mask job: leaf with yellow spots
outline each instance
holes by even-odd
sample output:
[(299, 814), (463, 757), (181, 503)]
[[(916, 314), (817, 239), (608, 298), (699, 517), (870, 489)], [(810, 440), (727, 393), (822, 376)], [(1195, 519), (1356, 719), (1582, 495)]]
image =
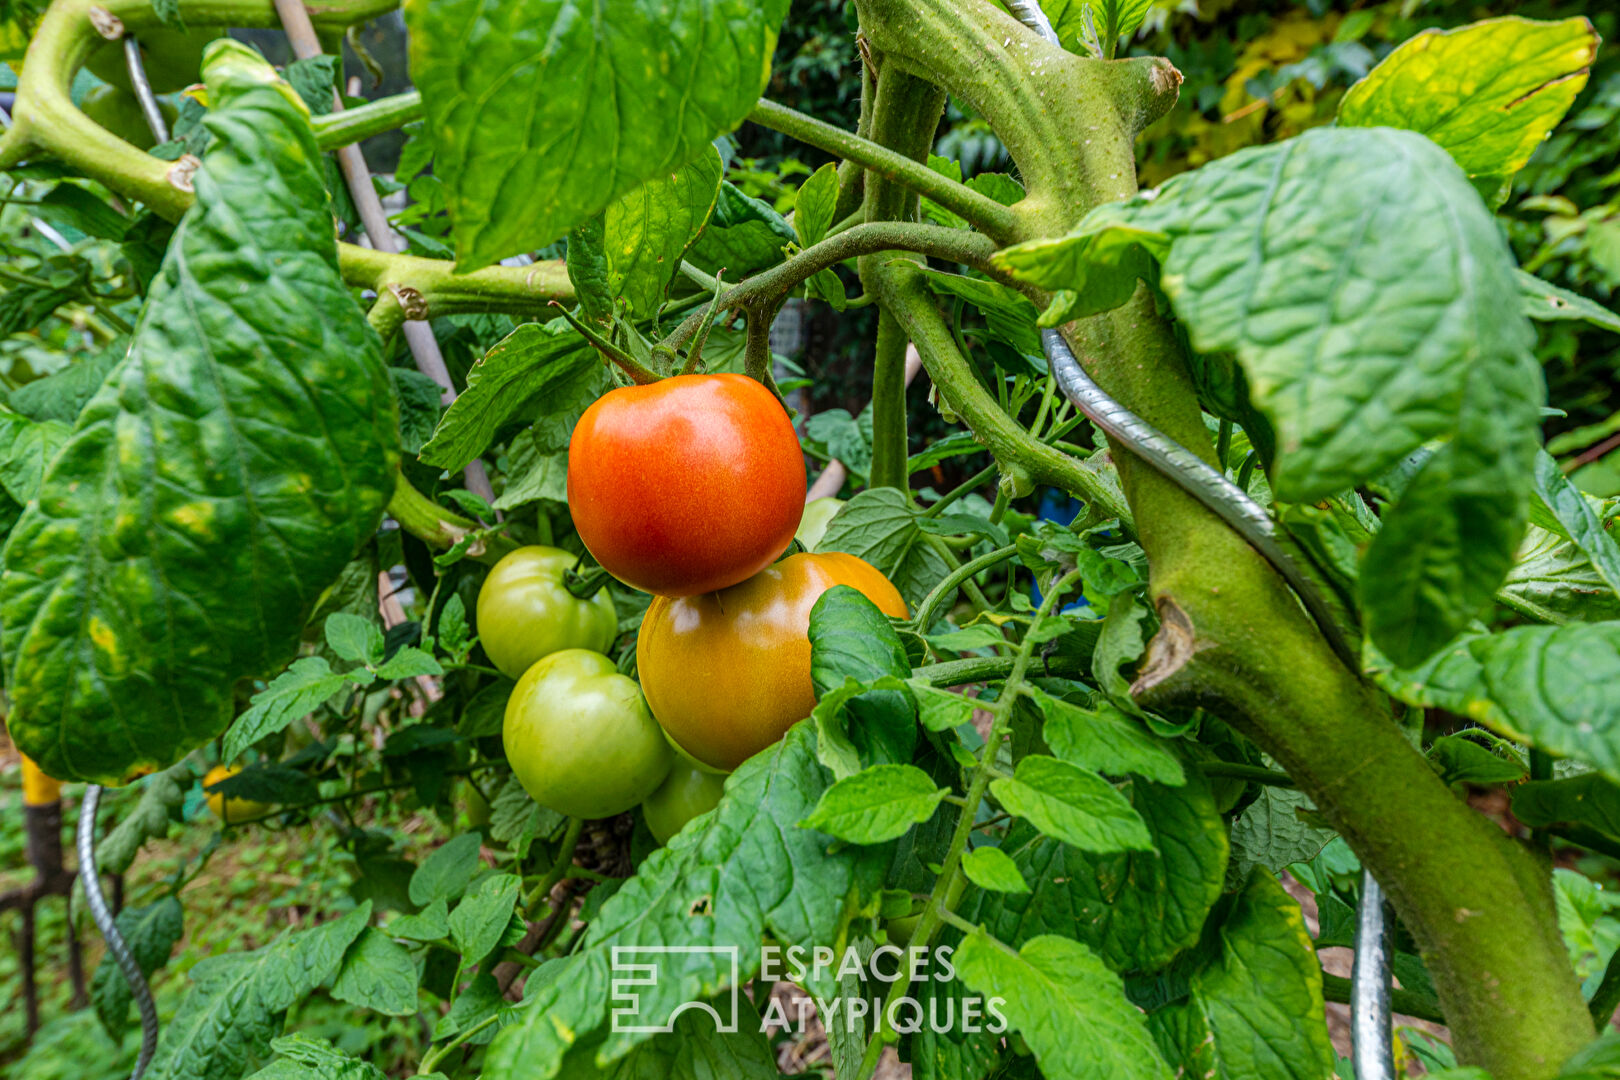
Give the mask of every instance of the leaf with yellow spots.
[(396, 407), (376, 338), (339, 277), (328, 199), (308, 118), (273, 83), (271, 68), (242, 47), (221, 41), (210, 48), (208, 67), (213, 143), (195, 177), (196, 203), (178, 227), (125, 357), (84, 409), (6, 545), (0, 577), (0, 634), (12, 698), (10, 735), (50, 776), (115, 784), (173, 762), (227, 727), (238, 679), (270, 675), (295, 654), (302, 626), (322, 594), (376, 528), (391, 488), (397, 453)]

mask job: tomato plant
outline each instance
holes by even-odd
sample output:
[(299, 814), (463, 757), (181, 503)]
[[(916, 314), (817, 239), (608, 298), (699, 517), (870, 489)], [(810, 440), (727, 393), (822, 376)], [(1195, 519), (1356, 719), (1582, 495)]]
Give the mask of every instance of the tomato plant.
[[(1615, 543), (1620, 156), (1616, 13), (1550, 0), (1498, 17), (1458, 4), (1217, 5), (1197, 14), (1119, 0), (673, 0), (505, 1), (335, 0), (24, 0), (0, 6), (0, 93), (14, 95), (0, 138), (0, 668), (26, 823), (0, 837), (30, 868), (0, 900), (33, 967), (36, 930), (68, 940), (86, 927), (33, 912), (73, 892), (62, 818), (76, 826), (85, 913), (110, 946), (91, 979), (70, 959), (60, 1007), (91, 1001), (72, 1037), (40, 1038), (156, 1080), (778, 1076), (788, 1066), (859, 1080), (908, 1068), (920, 1080), (1384, 1079), (1424, 1071), (1456, 1080), (1589, 1080), (1615, 1072), (1620, 959), (1620, 547)], [(279, 69), (219, 27), (285, 34), (293, 60)], [(0, 1018), (0, 1058), (40, 1020), (37, 993)], [(381, 93), (323, 49), (349, 50), (401, 89)], [(28, 1056), (21, 1075), (84, 1074)]]
[(903, 619), (908, 613), (899, 592), (874, 567), (845, 553), (799, 554), (787, 557), (740, 584), (719, 591), (691, 597), (654, 597), (641, 624), (636, 653), (639, 677), (655, 717), (676, 745), (704, 766), (729, 771), (774, 742), (816, 705), (817, 693), (811, 679), (811, 642), (808, 634), (813, 606), (827, 590), (839, 584), (857, 589), (887, 615)]
[(571, 513), (582, 541), (602, 565), (622, 581), (654, 594), (685, 596), (717, 591), (749, 578), (782, 554), (791, 540), (804, 510), (805, 469), (797, 437), (783, 408), (760, 382), (740, 374), (676, 375), (649, 385), (617, 388), (589, 405), (575, 427), (569, 445), (568, 494)]

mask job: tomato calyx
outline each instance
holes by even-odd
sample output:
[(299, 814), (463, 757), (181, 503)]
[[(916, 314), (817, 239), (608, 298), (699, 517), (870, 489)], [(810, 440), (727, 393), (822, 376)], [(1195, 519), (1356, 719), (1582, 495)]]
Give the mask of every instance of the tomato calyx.
[(560, 302), (554, 300), (549, 303), (561, 312), (562, 317), (607, 359), (616, 366), (637, 385), (647, 385), (659, 381), (662, 377), (659, 373), (645, 366), (569, 312)]
[(588, 600), (595, 596), (611, 579), (609, 572), (599, 565), (581, 569), (582, 559), (575, 567), (566, 571), (562, 577), (563, 587), (573, 596), (582, 600)]

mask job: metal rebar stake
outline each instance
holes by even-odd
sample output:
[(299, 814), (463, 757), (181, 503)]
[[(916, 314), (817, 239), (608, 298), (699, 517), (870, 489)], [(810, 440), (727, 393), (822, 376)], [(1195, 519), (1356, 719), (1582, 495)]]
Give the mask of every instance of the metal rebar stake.
[(159, 1022), (154, 1000), (144, 975), (122, 936), (102, 891), (95, 858), (95, 826), (103, 787), (92, 784), (87, 786), (81, 806), (76, 838), (80, 873), (88, 908), (97, 927), (106, 941), (109, 951), (130, 985), (141, 1018), (142, 1036), (141, 1050), (130, 1080), (141, 1080), (156, 1050), (159, 1032)]

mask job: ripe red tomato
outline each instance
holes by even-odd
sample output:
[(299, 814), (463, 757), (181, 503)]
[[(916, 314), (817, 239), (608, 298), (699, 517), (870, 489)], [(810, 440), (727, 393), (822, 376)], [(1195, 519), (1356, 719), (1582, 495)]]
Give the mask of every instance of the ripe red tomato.
[(569, 447), (568, 500), (578, 535), (601, 565), (626, 584), (662, 596), (688, 596), (715, 591), (743, 581), (766, 567), (790, 544), (803, 512), (805, 469), (797, 438), (786, 412), (763, 384), (740, 374), (674, 376), (652, 384), (615, 389), (590, 405), (574, 428)]
[(788, 728), (811, 712), (817, 699), (810, 675), (809, 619), (814, 602), (828, 589), (841, 583), (856, 588), (888, 615), (904, 618), (908, 612), (899, 592), (874, 567), (855, 556), (841, 553), (798, 554), (783, 559), (741, 584), (713, 593), (682, 598), (654, 597), (640, 628), (637, 649), (638, 676), (652, 712), (674, 744), (703, 765), (728, 771), (781, 738)]

